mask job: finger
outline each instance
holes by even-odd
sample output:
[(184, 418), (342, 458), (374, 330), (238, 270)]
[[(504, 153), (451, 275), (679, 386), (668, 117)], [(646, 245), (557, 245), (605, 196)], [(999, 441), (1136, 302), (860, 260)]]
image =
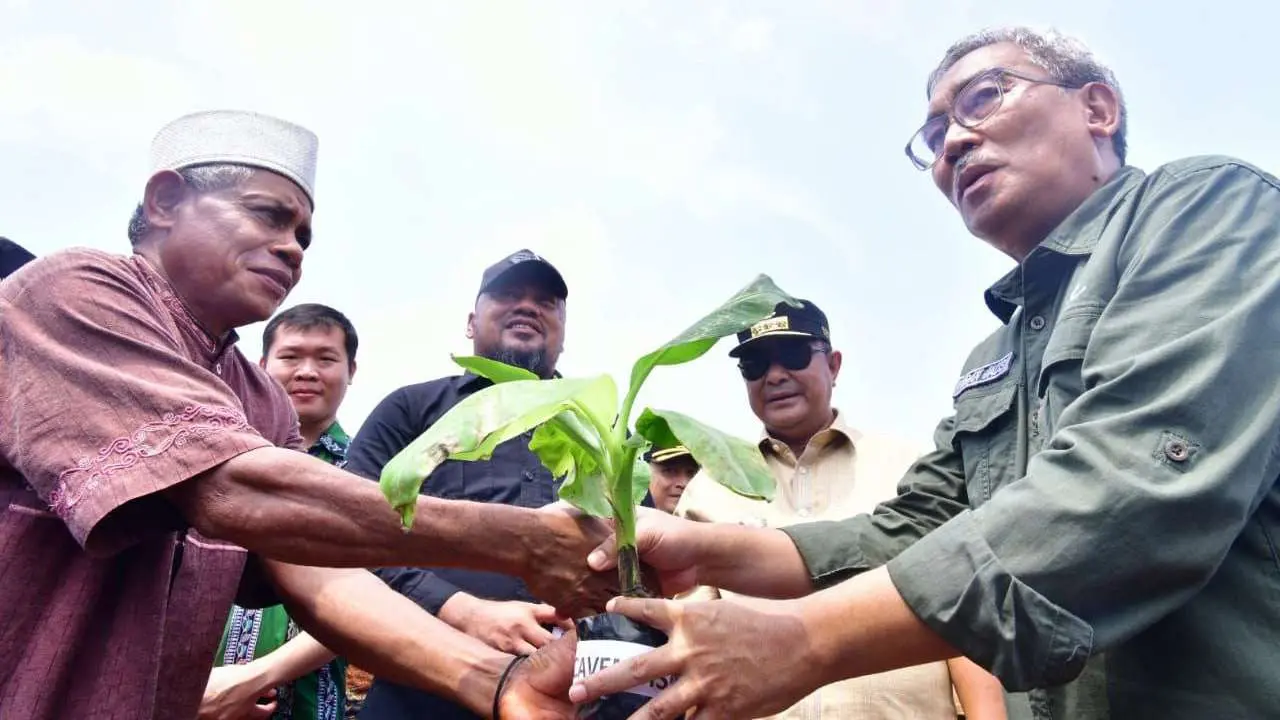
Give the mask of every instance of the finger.
[(594, 674), (574, 681), (569, 693), (570, 700), (575, 703), (581, 703), (623, 691), (661, 677), (679, 674), (681, 663), (671, 645), (667, 644), (651, 651), (628, 658)]
[(539, 649), (522, 637), (510, 637), (497, 649), (511, 654), (528, 656), (533, 654)]
[(623, 597), (616, 597), (610, 601), (606, 607), (608, 611), (621, 614), (631, 619), (665, 631), (670, 631), (683, 609), (679, 603), (670, 600)]
[(616, 552), (616, 536), (612, 533), (588, 555), (587, 561), (592, 570), (599, 572), (609, 570), (615, 568), (617, 563)]
[(555, 624), (560, 621), (562, 617), (553, 606), (545, 603), (540, 603), (532, 606), (532, 613), (534, 618), (538, 623), (545, 624)]
[(276, 710), (277, 704), (274, 700), (266, 705), (255, 705), (245, 716), (254, 720), (270, 718)]
[(526, 641), (536, 648), (542, 647), (553, 639), (552, 633), (532, 620), (527, 623), (523, 623), (515, 629), (521, 636)]

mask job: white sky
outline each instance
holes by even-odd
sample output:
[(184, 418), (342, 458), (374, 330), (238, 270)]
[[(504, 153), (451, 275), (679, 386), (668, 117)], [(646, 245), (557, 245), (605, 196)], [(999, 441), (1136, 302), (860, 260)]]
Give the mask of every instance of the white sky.
[[(1118, 2), (883, 0), (536, 2), (343, 2), (284, 0), (205, 3), (0, 0), (0, 232), (40, 254), (75, 245), (127, 252), (126, 222), (146, 179), (148, 142), (162, 123), (193, 110), (232, 106), (274, 114), (310, 127), (321, 136), (314, 239), (301, 283), (287, 303), (321, 301), (347, 312), (361, 333), (360, 370), (340, 418), (353, 431), (386, 392), (454, 371), (447, 355), (471, 351), (462, 331), (484, 266), (524, 246), (555, 262), (571, 287), (564, 374), (611, 372), (623, 383), (633, 359), (660, 344), (761, 272), (826, 310), (846, 360), (836, 402), (861, 427), (927, 443), (969, 349), (995, 326), (980, 293), (1011, 264), (967, 233), (943, 197), (907, 162), (901, 148), (924, 115), (924, 78), (951, 40), (988, 24), (1052, 24), (1087, 41), (1117, 72), (1131, 107), (1131, 163), (1148, 168), (1179, 156), (1209, 152), (1238, 155), (1269, 170), (1278, 164), (1273, 42), (1278, 11), (1263, 3), (1228, 0), (1179, 8)], [(724, 342), (701, 361), (655, 372), (640, 403), (677, 409), (746, 437), (758, 432)], [(244, 352), (257, 359), (261, 325), (242, 330)]]

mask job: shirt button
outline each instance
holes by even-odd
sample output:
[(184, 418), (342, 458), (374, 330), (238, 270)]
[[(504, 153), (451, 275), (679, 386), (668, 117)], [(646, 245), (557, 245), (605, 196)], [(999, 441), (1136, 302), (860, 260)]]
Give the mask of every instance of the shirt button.
[(801, 517), (808, 518), (811, 514), (811, 510), (807, 507), (802, 507), (797, 510), (797, 514)]
[(1037, 315), (1030, 318), (1029, 325), (1032, 330), (1037, 331), (1041, 330), (1045, 327), (1046, 321), (1042, 316)]
[(1190, 452), (1188, 445), (1183, 441), (1174, 439), (1167, 442), (1164, 449), (1166, 457), (1170, 460), (1176, 462), (1182, 462), (1188, 459)]

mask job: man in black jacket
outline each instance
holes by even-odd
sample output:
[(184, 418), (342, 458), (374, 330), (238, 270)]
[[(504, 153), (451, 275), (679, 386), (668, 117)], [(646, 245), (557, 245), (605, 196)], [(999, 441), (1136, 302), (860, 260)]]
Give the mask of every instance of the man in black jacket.
[[(563, 346), (567, 287), (561, 275), (549, 262), (527, 250), (520, 250), (486, 269), (466, 328), (475, 354), (525, 368), (544, 378), (552, 378)], [(548, 605), (539, 603), (518, 578), (493, 573), (456, 569), (396, 567), (374, 570), (388, 584), (456, 628), (508, 653), (530, 653), (552, 639), (551, 627), (568, 624)], [(384, 465), (460, 401), (492, 383), (486, 379), (465, 373), (400, 388), (385, 397), (367, 418), (350, 446), (347, 470), (376, 481)], [(488, 461), (446, 461), (423, 483), (422, 492), (431, 496), (536, 508), (556, 501), (557, 481), (528, 447), (531, 431), (498, 446)], [(391, 720), (419, 717), (447, 720), (477, 717), (448, 699), (376, 678), (359, 717), (363, 720)]]

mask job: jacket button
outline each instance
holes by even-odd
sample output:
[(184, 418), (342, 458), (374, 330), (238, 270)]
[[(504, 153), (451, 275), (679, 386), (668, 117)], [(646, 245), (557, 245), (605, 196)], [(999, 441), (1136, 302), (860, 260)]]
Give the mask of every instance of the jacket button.
[(1029, 319), (1029, 325), (1032, 330), (1037, 331), (1041, 330), (1045, 327), (1046, 323), (1045, 319), (1041, 316), (1037, 315)]
[(1168, 459), (1175, 462), (1182, 462), (1188, 459), (1190, 453), (1187, 444), (1180, 440), (1169, 440), (1165, 446), (1165, 454)]

